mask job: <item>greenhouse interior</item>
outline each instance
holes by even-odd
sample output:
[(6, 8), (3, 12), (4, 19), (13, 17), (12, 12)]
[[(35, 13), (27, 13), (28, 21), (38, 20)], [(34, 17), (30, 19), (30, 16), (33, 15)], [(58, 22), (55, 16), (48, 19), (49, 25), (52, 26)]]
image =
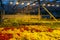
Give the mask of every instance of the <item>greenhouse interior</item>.
[(60, 0), (0, 0), (0, 40), (60, 40)]

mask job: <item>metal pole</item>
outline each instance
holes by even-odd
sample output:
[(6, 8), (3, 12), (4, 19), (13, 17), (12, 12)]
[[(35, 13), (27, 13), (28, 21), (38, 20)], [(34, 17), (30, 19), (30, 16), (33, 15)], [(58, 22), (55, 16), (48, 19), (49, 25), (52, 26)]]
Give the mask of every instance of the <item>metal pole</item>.
[(45, 10), (46, 11), (48, 12), (51, 17), (53, 17), (53, 18), (56, 22), (57, 20), (48, 9), (43, 6), (42, 6)]
[(39, 5), (38, 8), (38, 13), (39, 21), (41, 19), (40, 10), (40, 0), (37, 0)]
[[(0, 10), (0, 25), (2, 22), (2, 10)], [(0, 0), (0, 4), (1, 2), (0, 6), (3, 7), (2, 0)]]

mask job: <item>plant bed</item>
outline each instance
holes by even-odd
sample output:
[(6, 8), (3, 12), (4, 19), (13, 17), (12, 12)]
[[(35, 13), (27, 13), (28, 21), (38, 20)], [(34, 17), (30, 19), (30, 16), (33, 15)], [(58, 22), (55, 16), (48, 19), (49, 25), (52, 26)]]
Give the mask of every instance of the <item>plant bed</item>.
[(39, 26), (35, 25), (34, 27), (34, 25), (24, 26), (23, 25), (21, 26), (16, 28), (14, 27), (6, 27), (2, 28), (4, 27), (0, 28), (0, 40), (60, 40), (60, 29), (58, 28), (53, 29), (49, 27), (43, 26)]

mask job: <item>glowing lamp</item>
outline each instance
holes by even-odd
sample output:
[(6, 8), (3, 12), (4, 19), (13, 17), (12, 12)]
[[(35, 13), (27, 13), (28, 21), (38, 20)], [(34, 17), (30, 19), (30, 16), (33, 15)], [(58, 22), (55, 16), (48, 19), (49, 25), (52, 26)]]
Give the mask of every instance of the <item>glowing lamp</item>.
[(27, 5), (30, 5), (30, 3), (27, 3)]

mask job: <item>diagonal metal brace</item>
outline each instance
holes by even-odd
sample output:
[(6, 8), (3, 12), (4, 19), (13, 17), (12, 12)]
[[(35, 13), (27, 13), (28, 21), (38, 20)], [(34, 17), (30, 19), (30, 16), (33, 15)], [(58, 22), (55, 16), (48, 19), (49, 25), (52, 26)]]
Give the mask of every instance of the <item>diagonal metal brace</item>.
[(47, 11), (52, 18), (53, 18), (56, 22), (57, 20), (52, 14), (46, 7), (42, 6), (43, 7), (45, 11)]

